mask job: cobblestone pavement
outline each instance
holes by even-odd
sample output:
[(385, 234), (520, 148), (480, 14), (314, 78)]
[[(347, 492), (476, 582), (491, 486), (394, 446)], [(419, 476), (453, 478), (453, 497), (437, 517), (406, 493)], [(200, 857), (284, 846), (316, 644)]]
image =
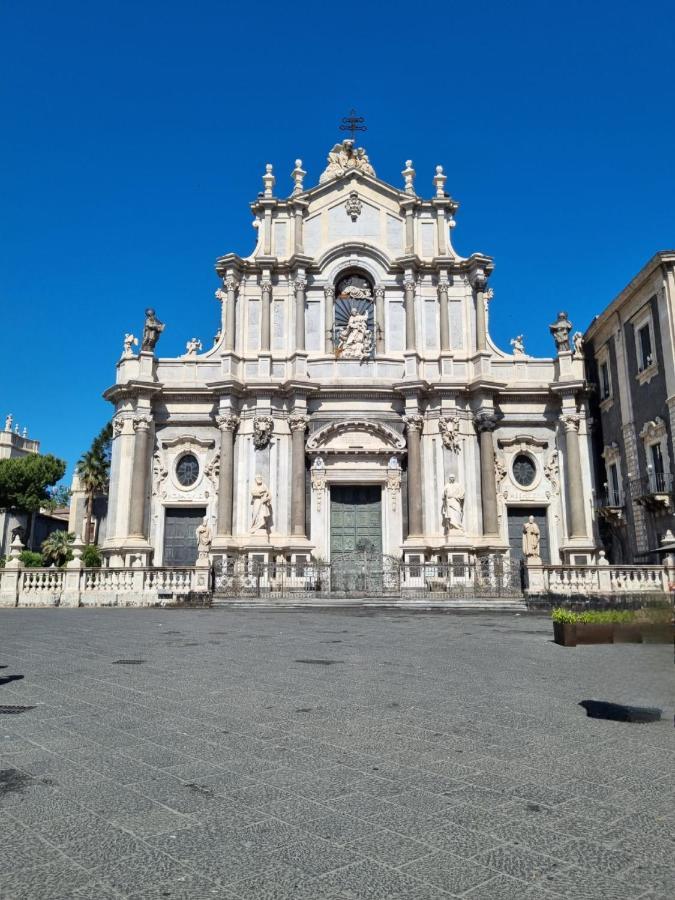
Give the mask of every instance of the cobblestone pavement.
[[(0, 704), (34, 707), (20, 714), (0, 714), (0, 898), (255, 898), (259, 900), (494, 898), (659, 898), (672, 896), (674, 861), (672, 648), (634, 645), (561, 648), (552, 643), (550, 621), (522, 615), (441, 615), (362, 611), (100, 610), (2, 610), (0, 621)], [(665, 721), (646, 726), (588, 719), (578, 702), (595, 698), (663, 706)]]

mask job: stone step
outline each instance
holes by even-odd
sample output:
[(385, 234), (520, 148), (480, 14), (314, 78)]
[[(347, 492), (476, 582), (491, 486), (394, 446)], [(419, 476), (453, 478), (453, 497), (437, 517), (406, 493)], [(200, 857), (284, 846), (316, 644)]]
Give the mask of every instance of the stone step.
[(388, 610), (400, 609), (419, 610), (474, 610), (517, 612), (527, 612), (527, 606), (522, 600), (481, 598), (436, 601), (428, 600), (391, 599), (381, 600), (370, 598), (299, 598), (290, 596), (283, 598), (246, 598), (242, 599), (230, 598), (214, 598), (210, 608), (292, 609), (369, 608)]

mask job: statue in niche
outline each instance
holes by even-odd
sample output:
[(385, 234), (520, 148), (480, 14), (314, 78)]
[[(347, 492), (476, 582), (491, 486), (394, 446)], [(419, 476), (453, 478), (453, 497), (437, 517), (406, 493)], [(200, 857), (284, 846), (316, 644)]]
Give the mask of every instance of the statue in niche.
[(536, 523), (533, 515), (530, 515), (528, 519), (523, 526), (522, 550), (523, 554), (527, 561), (535, 563), (541, 561), (539, 553), (540, 549), (540, 529)]
[(212, 538), (211, 530), (208, 524), (208, 519), (205, 517), (200, 525), (196, 528), (196, 533), (198, 545), (198, 559), (206, 559), (211, 548)]
[(131, 333), (125, 333), (123, 344), (123, 351), (122, 358), (131, 358), (134, 356), (132, 346), (138, 346), (138, 339)]
[(146, 316), (142, 338), (141, 351), (154, 352), (154, 349), (165, 326), (156, 316), (154, 309), (149, 308), (144, 311)]
[(368, 324), (368, 315), (360, 312), (353, 306), (347, 323), (340, 333), (340, 340), (338, 346), (338, 355), (343, 358), (356, 359), (364, 359), (371, 355), (372, 349), (372, 336)]
[(565, 311), (560, 311), (556, 322), (549, 326), (558, 353), (570, 351), (569, 335), (572, 328), (572, 324), (569, 320)]
[(272, 514), (271, 496), (268, 488), (265, 484), (261, 475), (257, 474), (251, 492), (252, 520), (250, 529), (251, 533), (258, 533), (267, 532)]
[(454, 475), (450, 475), (446, 483), (443, 491), (442, 508), (442, 518), (445, 531), (463, 531), (463, 509), (465, 492), (462, 486), (457, 483)]

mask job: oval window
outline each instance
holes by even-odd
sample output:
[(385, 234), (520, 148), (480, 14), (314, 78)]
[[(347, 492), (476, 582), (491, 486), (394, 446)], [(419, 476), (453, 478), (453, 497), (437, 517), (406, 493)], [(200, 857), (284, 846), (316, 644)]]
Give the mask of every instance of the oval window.
[(536, 475), (536, 467), (532, 459), (528, 456), (524, 454), (520, 454), (515, 457), (512, 468), (514, 480), (520, 485), (524, 487), (528, 487), (534, 482)]
[(180, 484), (185, 487), (192, 486), (197, 480), (199, 472), (199, 464), (197, 458), (192, 454), (185, 454), (179, 461), (176, 467), (176, 476)]

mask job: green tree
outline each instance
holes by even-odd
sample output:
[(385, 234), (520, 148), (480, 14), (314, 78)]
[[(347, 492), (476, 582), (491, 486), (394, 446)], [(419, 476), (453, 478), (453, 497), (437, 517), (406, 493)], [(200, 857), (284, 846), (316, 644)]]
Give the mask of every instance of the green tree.
[(71, 490), (65, 485), (61, 484), (50, 490), (49, 494), (49, 498), (42, 506), (51, 512), (58, 508), (68, 507), (70, 502)]
[(79, 459), (75, 471), (85, 492), (86, 502), (84, 541), (86, 545), (90, 545), (92, 527), (94, 502), (97, 496), (107, 494), (109, 484), (112, 434), (112, 424), (108, 423), (94, 439), (89, 449)]
[(72, 551), (71, 546), (75, 538), (75, 534), (61, 530), (58, 530), (51, 533), (42, 544), (42, 559), (45, 566), (55, 564), (60, 567), (65, 564), (69, 558), (72, 558)]
[(0, 460), (0, 509), (14, 509), (28, 514), (28, 522), (26, 532), (26, 544), (30, 538), (33, 516), (50, 498), (49, 488), (56, 484), (65, 474), (66, 464), (52, 455), (29, 454), (23, 457)]

